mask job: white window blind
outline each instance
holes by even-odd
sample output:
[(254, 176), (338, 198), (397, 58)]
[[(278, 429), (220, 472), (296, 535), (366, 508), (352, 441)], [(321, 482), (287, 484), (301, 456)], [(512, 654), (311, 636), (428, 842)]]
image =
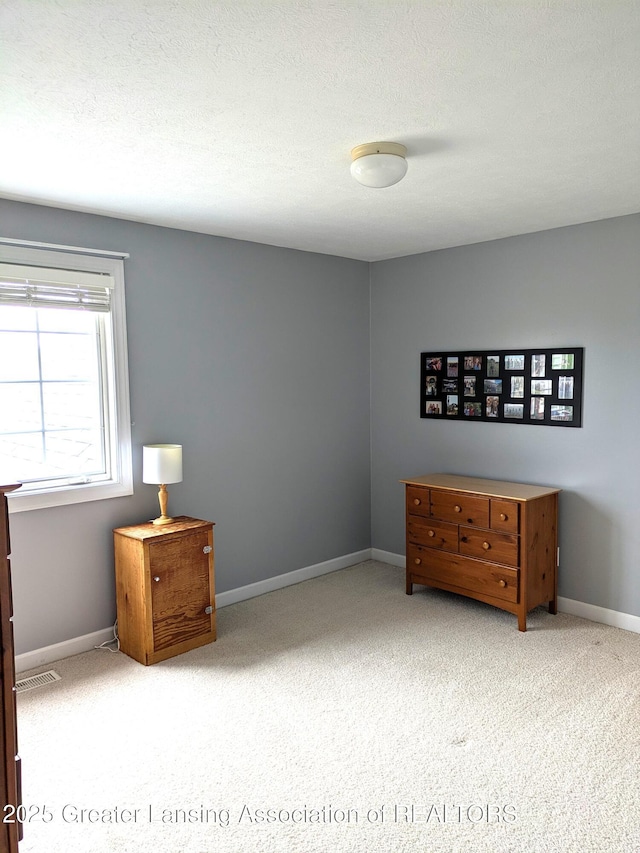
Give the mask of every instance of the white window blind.
[(0, 263), (0, 304), (18, 306), (74, 309), (109, 312), (111, 302), (111, 294), (115, 285), (113, 277), (107, 274), (64, 270), (64, 276), (60, 269)]

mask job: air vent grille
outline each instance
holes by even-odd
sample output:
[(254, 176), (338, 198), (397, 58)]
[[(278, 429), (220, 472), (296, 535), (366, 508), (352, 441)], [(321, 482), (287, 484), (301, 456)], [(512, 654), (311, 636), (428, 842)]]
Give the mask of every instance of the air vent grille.
[(61, 679), (58, 673), (53, 670), (51, 670), (16, 681), (16, 692), (21, 693), (33, 689), (45, 686)]

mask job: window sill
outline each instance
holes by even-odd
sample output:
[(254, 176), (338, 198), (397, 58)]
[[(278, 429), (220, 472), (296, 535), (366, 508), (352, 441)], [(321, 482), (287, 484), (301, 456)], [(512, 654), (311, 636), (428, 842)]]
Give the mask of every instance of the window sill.
[(133, 482), (129, 482), (86, 484), (42, 491), (37, 493), (23, 493), (16, 491), (7, 495), (9, 513), (14, 513), (73, 504), (126, 496), (133, 494)]

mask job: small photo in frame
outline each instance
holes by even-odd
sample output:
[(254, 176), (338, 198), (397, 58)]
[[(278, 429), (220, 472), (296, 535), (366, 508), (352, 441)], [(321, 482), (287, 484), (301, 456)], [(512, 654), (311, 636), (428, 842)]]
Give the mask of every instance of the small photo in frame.
[(448, 416), (457, 416), (459, 412), (459, 408), (458, 395), (447, 395), (446, 408), (446, 412)]
[(447, 377), (458, 377), (459, 373), (459, 359), (456, 355), (455, 357), (449, 356), (447, 359)]
[(486, 358), (486, 373), (487, 377), (498, 377), (500, 370), (500, 357), (497, 355), (488, 355)]
[(558, 399), (573, 399), (574, 393), (574, 376), (558, 376)]
[(432, 375), (433, 376), (427, 376), (425, 382), (425, 392), (426, 396), (437, 396), (437, 377)]
[(430, 356), (425, 358), (425, 368), (427, 372), (433, 371), (434, 372), (440, 372), (442, 368), (442, 356)]
[(552, 384), (553, 386), (552, 380), (531, 379), (531, 395), (550, 395), (553, 393)]
[(442, 415), (442, 402), (440, 401), (433, 400), (426, 403), (426, 415)]
[(499, 414), (499, 402), (500, 398), (497, 396), (486, 396), (486, 416), (488, 417), (497, 418)]
[(551, 366), (553, 370), (574, 370), (575, 358), (574, 353), (553, 353), (551, 361)]
[(556, 421), (569, 422), (573, 420), (573, 406), (555, 405), (551, 405), (551, 414), (550, 416), (552, 421)]
[(458, 383), (457, 379), (448, 379), (446, 378), (442, 380), (442, 390), (444, 394), (458, 393)]
[(465, 402), (464, 407), (464, 412), (465, 416), (472, 417), (481, 417), (482, 413), (482, 404), (478, 402)]
[(535, 354), (531, 356), (531, 377), (544, 377), (546, 372), (546, 354)]
[(502, 394), (502, 379), (484, 379), (484, 394)]
[(510, 396), (513, 398), (524, 398), (525, 394), (525, 376), (512, 376), (511, 379), (511, 392)]
[(531, 406), (530, 415), (531, 419), (538, 420), (543, 420), (545, 415), (545, 397), (531, 397)]
[(518, 354), (514, 355), (506, 355), (504, 360), (505, 364), (505, 370), (514, 371), (524, 371), (525, 367), (525, 358), (524, 354)]
[(476, 376), (464, 376), (464, 397), (476, 397)]
[(504, 404), (504, 418), (520, 419), (524, 419), (524, 404)]
[(482, 370), (482, 356), (474, 355), (464, 355), (464, 370), (474, 370), (478, 371)]

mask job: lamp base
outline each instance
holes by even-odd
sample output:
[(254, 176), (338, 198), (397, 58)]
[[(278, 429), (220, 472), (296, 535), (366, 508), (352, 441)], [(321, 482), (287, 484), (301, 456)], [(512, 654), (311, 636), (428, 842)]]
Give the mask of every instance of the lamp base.
[(164, 525), (172, 523), (175, 520), (171, 517), (167, 517), (166, 513), (168, 502), (168, 492), (165, 484), (160, 484), (158, 495), (161, 515), (151, 522), (155, 525)]
[(163, 525), (173, 523), (175, 519), (173, 518), (162, 515), (151, 521), (153, 525)]

